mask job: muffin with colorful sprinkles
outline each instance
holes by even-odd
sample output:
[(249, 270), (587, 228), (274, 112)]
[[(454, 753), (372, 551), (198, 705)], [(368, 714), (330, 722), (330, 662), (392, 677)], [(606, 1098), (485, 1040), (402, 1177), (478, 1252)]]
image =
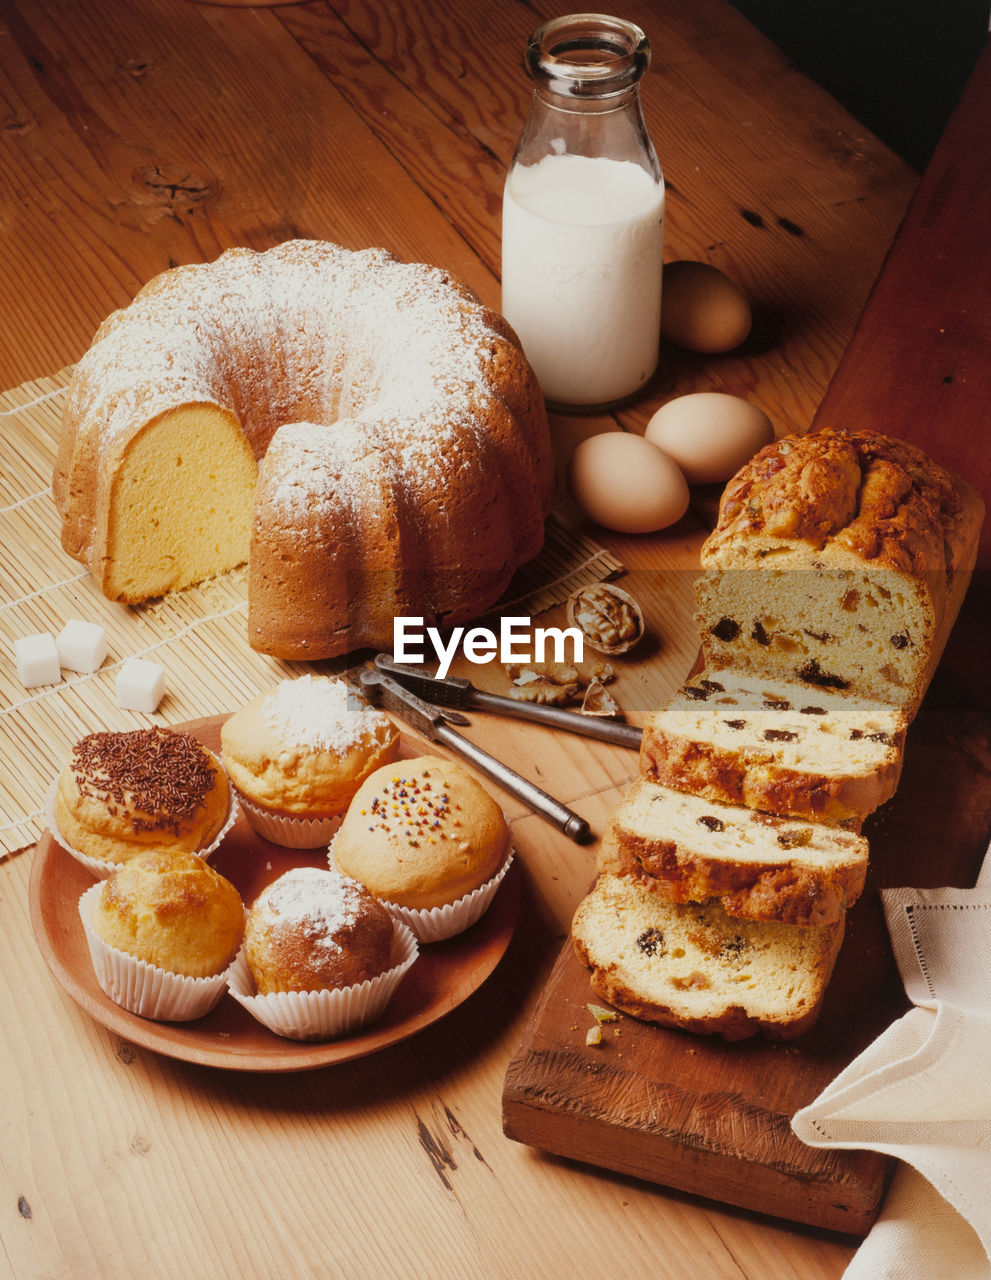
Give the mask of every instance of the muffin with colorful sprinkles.
[(463, 766), (436, 756), (422, 756), (379, 768), (366, 779), (356, 794), (330, 849), (332, 866), (359, 881), (405, 919), (421, 941), (434, 941), (465, 929), (484, 912), (510, 863), (509, 827), (498, 804)]

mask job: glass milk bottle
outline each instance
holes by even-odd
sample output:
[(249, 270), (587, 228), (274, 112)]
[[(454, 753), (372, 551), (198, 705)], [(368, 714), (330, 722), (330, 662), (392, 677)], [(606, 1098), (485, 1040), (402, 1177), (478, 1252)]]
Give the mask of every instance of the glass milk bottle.
[(548, 403), (567, 409), (601, 407), (621, 401), (641, 389), (655, 370), (659, 351), (665, 182), (640, 109), (640, 81), (650, 61), (649, 42), (641, 29), (629, 22), (602, 14), (577, 14), (551, 20), (533, 33), (525, 50), (525, 63), (534, 83), (531, 109), (506, 178), (502, 230), (502, 311), (518, 334)]

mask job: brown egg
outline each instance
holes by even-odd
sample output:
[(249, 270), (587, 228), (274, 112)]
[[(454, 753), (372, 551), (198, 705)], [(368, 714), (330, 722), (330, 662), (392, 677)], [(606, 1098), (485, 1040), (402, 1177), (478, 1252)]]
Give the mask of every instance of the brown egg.
[(716, 354), (731, 350), (744, 341), (751, 329), (752, 315), (749, 302), (738, 286), (717, 268), (702, 262), (684, 260), (665, 264), (663, 274), (661, 333), (667, 340), (682, 348), (702, 354)]
[(767, 415), (756, 406), (736, 396), (717, 392), (699, 392), (678, 397), (666, 403), (654, 413), (646, 429), (645, 437), (675, 461), (690, 484), (708, 484), (727, 480), (762, 447), (774, 439), (773, 427)]
[(689, 504), (688, 485), (679, 467), (660, 449), (640, 436), (617, 430), (589, 437), (576, 447), (569, 466), (568, 481), (571, 492), (579, 507), (593, 520), (607, 528), (621, 532), (649, 532), (672, 525), (683, 516)]

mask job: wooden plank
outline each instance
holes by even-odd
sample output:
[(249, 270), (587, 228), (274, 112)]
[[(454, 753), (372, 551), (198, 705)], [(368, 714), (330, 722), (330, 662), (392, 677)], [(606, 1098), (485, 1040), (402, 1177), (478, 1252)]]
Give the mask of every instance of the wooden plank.
[[(924, 705), (908, 736), (905, 767), (898, 794), (865, 825), (872, 856), (866, 892), (849, 915), (847, 935), (817, 1028), (792, 1046), (726, 1045), (622, 1019), (619, 1034), (602, 1048), (583, 1046), (587, 1001), (594, 1000), (584, 968), (567, 942), (505, 1078), (504, 1129), (511, 1137), (573, 1158), (803, 1223), (859, 1234), (868, 1230), (879, 1208), (889, 1170), (888, 1161), (866, 1152), (816, 1152), (791, 1135), (789, 1117), (810, 1101), (907, 1006), (890, 948), (878, 894), (882, 886), (972, 885), (991, 830), (988, 726), (991, 721), (991, 683), (984, 658), (991, 591), (985, 526), (983, 558)], [(984, 58), (938, 150), (815, 423), (816, 428), (858, 423), (906, 436), (963, 472), (991, 496), (991, 462), (973, 425), (980, 422), (991, 394), (991, 324), (986, 303), (991, 287), (991, 254), (985, 234), (991, 218), (991, 171), (986, 123), (991, 116), (991, 55)]]
[[(921, 183), (843, 359), (817, 413), (815, 428), (858, 423), (910, 439), (968, 478), (988, 497), (991, 492), (991, 452), (986, 445), (991, 403), (991, 257), (988, 247), (988, 229), (991, 225), (991, 155), (988, 148), (991, 117), (991, 43), (966, 87)], [(977, 566), (982, 570), (991, 569), (991, 520), (986, 519)]]
[[(180, 0), (144, 6), (95, 4), (57, 3), (24, 16), (12, 8), (4, 14), (3, 84), (7, 105), (0, 146), (6, 189), (40, 198), (46, 218), (16, 212), (17, 248), (9, 234), (0, 243), (0, 296), (17, 302), (0, 308), (0, 389), (57, 369), (80, 357), (105, 315), (129, 301), (145, 281), (173, 264), (212, 259), (233, 244), (260, 249), (296, 236), (333, 239), (352, 249), (382, 244), (403, 258), (463, 265), (473, 287), (486, 275), (464, 251), (462, 239), (435, 210), (433, 201), (388, 153), (317, 66), (268, 9), (222, 11)], [(98, 71), (91, 71), (82, 51), (97, 50)]]

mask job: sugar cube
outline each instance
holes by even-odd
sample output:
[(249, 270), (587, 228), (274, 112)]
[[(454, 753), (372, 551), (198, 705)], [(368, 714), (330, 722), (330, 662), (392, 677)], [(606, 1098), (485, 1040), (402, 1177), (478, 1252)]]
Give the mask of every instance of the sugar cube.
[(152, 712), (156, 710), (165, 692), (165, 670), (159, 663), (130, 656), (119, 668), (116, 683), (116, 699), (118, 708), (143, 712)]
[(15, 659), (18, 677), (25, 688), (54, 684), (61, 681), (61, 673), (59, 657), (54, 636), (46, 632), (15, 638), (14, 643)]
[(63, 669), (88, 674), (96, 672), (106, 658), (108, 648), (105, 628), (99, 624), (71, 618), (65, 624), (56, 638), (56, 643), (60, 662)]

